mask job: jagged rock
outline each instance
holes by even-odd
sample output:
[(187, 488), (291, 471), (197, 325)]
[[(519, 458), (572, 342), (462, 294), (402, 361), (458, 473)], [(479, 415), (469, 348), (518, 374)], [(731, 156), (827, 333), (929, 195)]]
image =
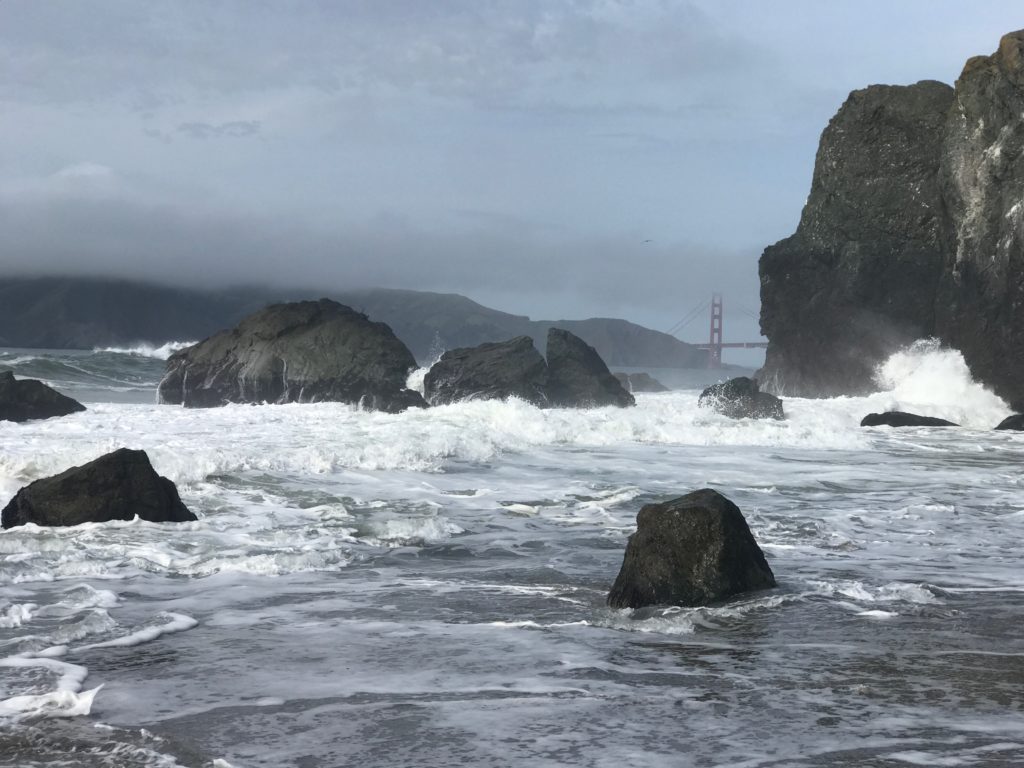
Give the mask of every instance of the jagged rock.
[(60, 393), (38, 380), (26, 379), (16, 380), (12, 372), (0, 372), (0, 421), (24, 422), (29, 420), (44, 419), (63, 416), (86, 410), (84, 406), (73, 399)]
[(670, 390), (660, 382), (645, 372), (632, 373), (616, 372), (613, 374), (626, 390), (632, 393), (664, 392)]
[(809, 396), (856, 394), (872, 389), (873, 368), (898, 348), (917, 339), (933, 336), (961, 351), (974, 376), (1012, 403), (1024, 397), (1024, 359), (1018, 345), (1024, 330), (1024, 199), (1024, 30), (1004, 35), (995, 54), (969, 59), (954, 89), (931, 80), (911, 86), (876, 86), (853, 92), (822, 135), (810, 194), (796, 234), (765, 250), (761, 260), (762, 331), (770, 340), (765, 367), (759, 375), (772, 391)]
[(783, 401), (776, 396), (760, 391), (757, 380), (746, 377), (737, 377), (727, 381), (712, 385), (703, 390), (698, 400), (698, 407), (715, 409), (715, 411), (731, 418), (761, 418), (784, 419)]
[(612, 406), (625, 407), (635, 405), (635, 399), (611, 373), (597, 352), (580, 338), (563, 329), (550, 328), (547, 336), (548, 397), (554, 407), (595, 407)]
[(882, 413), (873, 413), (864, 417), (860, 423), (862, 427), (882, 426), (899, 427), (917, 427), (921, 426), (932, 427), (939, 427), (960, 426), (957, 424), (940, 418), (924, 416), (900, 411), (891, 411)]
[(536, 349), (530, 337), (520, 336), (505, 342), (487, 343), (474, 347), (449, 350), (431, 368), (424, 378), (425, 399), (432, 405), (442, 405), (464, 400), (481, 399), (503, 399), (515, 397), (539, 406), (547, 405), (548, 369), (544, 359)]
[(1024, 431), (1024, 414), (1013, 414), (1002, 421), (994, 428), (997, 430), (1005, 430)]
[(151, 522), (184, 522), (197, 520), (195, 516), (184, 506), (172, 481), (156, 474), (145, 451), (121, 448), (79, 467), (73, 467), (55, 476), (38, 480), (21, 489), (2, 511), (0, 523), (4, 529), (29, 523), (45, 526), (70, 526), (88, 522), (104, 522), (114, 520), (131, 520), (136, 516)]
[(875, 365), (899, 348), (929, 334), (933, 328), (934, 296), (942, 261), (943, 221), (938, 175), (945, 117), (954, 97), (952, 88), (936, 81), (923, 81), (911, 86), (874, 86), (852, 92), (821, 136), (811, 188), (796, 234), (766, 249), (760, 261), (762, 311), (761, 330), (770, 339), (765, 365), (757, 376), (772, 392), (797, 396), (828, 396), (872, 391)]
[(775, 587), (776, 581), (741, 512), (730, 500), (711, 489), (703, 489), (665, 503), (645, 505), (637, 515), (637, 531), (629, 538), (622, 566), (608, 597), (608, 605), (617, 608), (634, 608), (660, 604), (699, 606), (719, 601), (744, 592)]
[(221, 332), (169, 357), (166, 374), (159, 387), (160, 402), (194, 407), (212, 407), (232, 403), (277, 403), (333, 401), (360, 405), (369, 409), (396, 412), (411, 407), (425, 407), (422, 397), (405, 386), (408, 375), (416, 366), (413, 356), (384, 323), (371, 322), (365, 315), (328, 299), (272, 305), (245, 318), (235, 329)]

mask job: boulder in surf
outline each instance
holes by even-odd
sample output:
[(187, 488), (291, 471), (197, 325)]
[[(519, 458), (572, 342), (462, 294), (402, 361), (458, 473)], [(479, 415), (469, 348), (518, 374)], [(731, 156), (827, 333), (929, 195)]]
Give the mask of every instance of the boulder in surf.
[(742, 593), (775, 587), (775, 578), (738, 507), (725, 497), (712, 489), (702, 489), (664, 503), (645, 505), (637, 514), (637, 531), (629, 538), (621, 569), (608, 596), (608, 604), (615, 608), (638, 608), (651, 605), (704, 606)]
[(566, 330), (552, 327), (548, 331), (546, 352), (548, 371), (548, 399), (554, 407), (585, 408), (611, 406), (625, 407), (635, 405), (635, 399), (611, 372), (596, 350), (578, 337)]
[(42, 526), (71, 526), (89, 522), (128, 521), (137, 517), (152, 522), (189, 522), (197, 519), (182, 502), (174, 482), (157, 474), (144, 451), (121, 448), (81, 466), (73, 467), (57, 475), (38, 480), (22, 488), (0, 513), (0, 526), (5, 529), (30, 523)]
[(430, 405), (443, 405), (465, 400), (518, 398), (538, 406), (545, 406), (548, 402), (546, 391), (548, 380), (548, 369), (544, 359), (534, 346), (530, 336), (520, 336), (507, 341), (481, 344), (475, 347), (453, 349), (445, 352), (424, 377), (424, 396)]
[(923, 416), (916, 414), (898, 411), (890, 411), (882, 413), (871, 413), (864, 417), (860, 423), (862, 427), (882, 426), (899, 427), (947, 427), (959, 425), (950, 421), (935, 417)]
[(1013, 414), (1002, 421), (994, 428), (997, 430), (1005, 430), (1024, 431), (1024, 414)]
[(87, 410), (84, 406), (75, 400), (60, 393), (40, 381), (31, 379), (16, 379), (11, 371), (0, 373), (0, 421), (23, 422), (33, 420), (59, 417)]
[(746, 377), (737, 377), (727, 381), (714, 384), (704, 389), (698, 399), (698, 407), (711, 409), (731, 418), (784, 419), (783, 400), (773, 395), (760, 391), (757, 380)]
[(670, 389), (649, 374), (645, 372), (630, 373), (616, 372), (613, 375), (617, 378), (624, 388), (631, 393), (638, 393), (663, 392), (668, 391)]
[(214, 407), (234, 403), (344, 402), (375, 410), (394, 412), (427, 405), (419, 394), (405, 387), (408, 374), (417, 367), (412, 354), (385, 323), (373, 322), (365, 315), (329, 299), (271, 305), (243, 319), (235, 329), (223, 331), (171, 356), (159, 388), (160, 402), (195, 407)]

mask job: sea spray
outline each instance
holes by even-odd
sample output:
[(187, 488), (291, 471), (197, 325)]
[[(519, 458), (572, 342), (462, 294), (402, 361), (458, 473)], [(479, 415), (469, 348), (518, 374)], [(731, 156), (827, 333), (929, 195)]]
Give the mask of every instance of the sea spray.
[(948, 419), (962, 425), (982, 429), (991, 428), (1009, 414), (1010, 410), (1005, 402), (983, 385), (975, 381), (960, 351), (944, 346), (936, 339), (923, 339), (890, 356), (876, 371), (876, 381), (889, 401), (883, 410), (900, 410)]

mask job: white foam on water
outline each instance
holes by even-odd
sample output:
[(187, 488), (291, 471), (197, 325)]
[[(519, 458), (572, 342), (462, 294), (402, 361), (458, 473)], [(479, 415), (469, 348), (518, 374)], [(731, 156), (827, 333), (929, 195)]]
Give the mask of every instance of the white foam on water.
[(199, 622), (192, 617), (182, 614), (167, 612), (161, 612), (157, 618), (159, 623), (154, 624), (140, 628), (124, 636), (105, 641), (79, 646), (74, 650), (80, 651), (114, 647), (130, 647), (153, 641), (161, 636), (186, 631), (197, 626)]
[(909, 347), (890, 356), (876, 371), (876, 381), (884, 391), (883, 395), (871, 398), (873, 402), (885, 402), (885, 410), (899, 410), (946, 419), (962, 425), (979, 429), (991, 429), (1011, 412), (1007, 404), (990, 390), (974, 380), (961, 352), (942, 346), (938, 339), (919, 340)]
[(34, 603), (26, 603), (22, 604), (9, 604), (0, 616), (0, 628), (8, 628), (19, 627), (28, 622), (32, 619), (33, 612), (38, 606)]
[(43, 693), (19, 695), (0, 700), (0, 717), (20, 716), (71, 717), (86, 715), (90, 713), (94, 698), (102, 686), (83, 692), (82, 687), (89, 671), (84, 667), (57, 660), (52, 657), (59, 654), (51, 653), (45, 654), (26, 653), (0, 659), (0, 667), (13, 668), (39, 668), (59, 676), (54, 690)]
[(142, 357), (149, 357), (164, 360), (168, 359), (173, 353), (195, 345), (198, 341), (173, 341), (160, 345), (140, 344), (128, 347), (111, 347), (95, 348), (93, 352), (102, 352), (120, 354)]

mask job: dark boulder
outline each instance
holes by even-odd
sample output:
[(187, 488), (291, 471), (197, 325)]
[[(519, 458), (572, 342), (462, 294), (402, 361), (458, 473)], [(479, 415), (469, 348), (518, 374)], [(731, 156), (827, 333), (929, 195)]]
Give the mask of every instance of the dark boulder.
[(73, 399), (62, 394), (39, 381), (30, 379), (16, 380), (12, 372), (8, 371), (0, 373), (0, 421), (24, 422), (30, 420), (58, 417), (86, 410), (84, 406)]
[(370, 321), (365, 315), (328, 299), (272, 305), (245, 318), (235, 329), (221, 332), (170, 357), (159, 390), (161, 402), (192, 407), (213, 407), (233, 403), (341, 402), (389, 412), (426, 406), (419, 394), (406, 388), (407, 375), (417, 366), (411, 353), (385, 324)]
[(745, 592), (776, 587), (776, 581), (740, 510), (728, 499), (711, 489), (703, 489), (665, 503), (645, 505), (637, 515), (637, 531), (629, 538), (622, 567), (608, 597), (608, 605), (617, 608), (636, 608), (651, 605), (703, 606)]
[(783, 401), (776, 396), (760, 391), (757, 380), (746, 377), (737, 377), (732, 379), (709, 386), (699, 396), (698, 407), (709, 408), (731, 418), (761, 418), (784, 419)]
[(869, 414), (862, 419), (860, 426), (865, 427), (879, 426), (902, 427), (939, 427), (960, 426), (957, 424), (940, 418), (924, 416), (900, 411), (889, 411), (889, 412)]
[(89, 522), (127, 521), (137, 517), (152, 522), (186, 522), (198, 519), (182, 503), (174, 483), (156, 473), (144, 451), (122, 448), (79, 467), (73, 467), (55, 476), (38, 480), (20, 490), (3, 510), (0, 525), (5, 529), (29, 523), (45, 526), (71, 526)]
[(515, 397), (538, 406), (547, 405), (548, 370), (544, 359), (536, 349), (530, 337), (520, 336), (504, 342), (487, 343), (474, 347), (449, 350), (431, 368), (424, 378), (425, 399), (432, 405), (442, 405), (464, 400), (481, 399), (503, 399)]
[(626, 390), (632, 393), (666, 392), (671, 390), (660, 382), (645, 372), (631, 373), (615, 372), (614, 375)]
[(1024, 414), (1013, 414), (1002, 421), (994, 428), (997, 430), (1005, 430), (1024, 431)]
[(635, 405), (635, 399), (611, 373), (595, 349), (578, 337), (564, 329), (552, 328), (548, 331), (546, 352), (548, 371), (548, 397), (552, 406), (578, 408), (612, 406), (625, 407)]

